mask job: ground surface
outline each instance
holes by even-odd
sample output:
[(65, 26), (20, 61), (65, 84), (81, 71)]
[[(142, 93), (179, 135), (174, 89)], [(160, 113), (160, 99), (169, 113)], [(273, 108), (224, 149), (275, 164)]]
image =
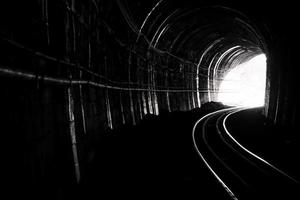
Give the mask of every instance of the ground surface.
[[(149, 197), (182, 197), (179, 199), (194, 199), (194, 197), (206, 197), (203, 199), (228, 199), (228, 195), (223, 190), (206, 168), (197, 154), (193, 146), (191, 134), (194, 123), (202, 116), (207, 113), (224, 107), (217, 103), (210, 103), (199, 109), (187, 112), (183, 112), (165, 113), (159, 116), (147, 115), (139, 126), (133, 127), (128, 126), (105, 136), (95, 143), (94, 149), (91, 153), (91, 159), (87, 168), (82, 185), (84, 196), (97, 197), (103, 197), (108, 195), (112, 197), (121, 196), (126, 197), (143, 199)], [(237, 115), (233, 115), (228, 122), (230, 130), (236, 138), (243, 145), (277, 166), (289, 172), (289, 174), (297, 178), (299, 166), (296, 162), (295, 152), (299, 149), (299, 141), (291, 131), (285, 128), (271, 126), (261, 114), (261, 109), (253, 109), (255, 110), (243, 112)]]

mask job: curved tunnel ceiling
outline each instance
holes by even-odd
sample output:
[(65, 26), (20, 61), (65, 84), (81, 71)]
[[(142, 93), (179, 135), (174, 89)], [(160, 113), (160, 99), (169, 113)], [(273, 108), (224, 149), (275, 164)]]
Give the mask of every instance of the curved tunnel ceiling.
[[(227, 72), (238, 65), (243, 63), (260, 54), (267, 52), (265, 42), (258, 30), (247, 17), (237, 10), (216, 4), (205, 5), (201, 5), (193, 3), (184, 5), (171, 2), (167, 0), (160, 0), (154, 5), (141, 24), (135, 46), (138, 49), (145, 55), (155, 61), (155, 63), (159, 62), (159, 67), (153, 64), (150, 68), (144, 70), (148, 72), (158, 72), (162, 70), (180, 73), (185, 67), (185, 73), (190, 73), (197, 90), (196, 99), (196, 104), (200, 107), (202, 102), (215, 101), (220, 83)], [(128, 10), (129, 15), (132, 12)], [(155, 75), (146, 75), (150, 77)]]

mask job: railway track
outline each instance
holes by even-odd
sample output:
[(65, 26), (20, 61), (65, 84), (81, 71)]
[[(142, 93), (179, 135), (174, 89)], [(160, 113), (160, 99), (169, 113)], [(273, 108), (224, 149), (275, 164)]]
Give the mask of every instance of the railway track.
[[(246, 110), (242, 108), (228, 108), (209, 113), (197, 121), (194, 126), (192, 136), (195, 149), (205, 165), (212, 175), (221, 185), (232, 199), (285, 199), (300, 199), (300, 191), (299, 182), (287, 174), (258, 155), (249, 150), (235, 139), (232, 133), (229, 132), (227, 127), (231, 125), (227, 123), (227, 119), (234, 115), (238, 115), (240, 111)], [(237, 134), (244, 134), (242, 133), (234, 133)], [(266, 143), (266, 148), (269, 146)]]

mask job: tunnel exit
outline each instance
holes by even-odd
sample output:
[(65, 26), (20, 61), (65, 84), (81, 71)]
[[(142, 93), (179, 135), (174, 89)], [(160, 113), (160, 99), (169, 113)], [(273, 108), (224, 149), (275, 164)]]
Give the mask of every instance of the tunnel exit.
[(251, 107), (257, 107), (264, 106), (265, 98), (266, 73), (266, 58), (265, 54), (261, 54), (254, 57), (248, 61), (237, 66), (228, 72), (225, 76), (220, 85), (218, 95), (218, 101), (226, 105), (234, 106)]

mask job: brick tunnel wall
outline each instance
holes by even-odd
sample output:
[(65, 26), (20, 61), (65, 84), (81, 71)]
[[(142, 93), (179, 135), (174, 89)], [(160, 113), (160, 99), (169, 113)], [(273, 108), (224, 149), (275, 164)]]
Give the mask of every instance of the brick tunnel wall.
[(109, 130), (118, 128), (125, 124), (135, 124), (147, 114), (158, 114), (162, 111), (189, 110), (197, 106), (194, 101), (196, 97), (192, 80), (194, 76), (187, 67), (178, 72), (166, 73), (154, 57), (164, 57), (151, 52), (151, 57), (147, 57), (146, 45), (138, 44), (141, 48), (133, 48), (132, 45), (137, 36), (129, 27), (121, 14), (120, 9), (114, 1), (91, 0), (87, 1), (63, 0), (36, 0), (32, 1), (11, 1), (1, 2), (0, 43), (1, 53), (0, 57), (1, 93), (1, 121), (3, 125), (2, 132), (8, 144), (14, 146), (11, 154), (4, 163), (14, 163), (16, 173), (9, 179), (11, 183), (16, 182), (20, 184), (39, 184), (42, 192), (47, 189), (44, 185), (49, 185), (59, 188), (68, 183), (79, 181), (81, 177), (87, 153), (87, 145), (91, 140), (109, 132)]

